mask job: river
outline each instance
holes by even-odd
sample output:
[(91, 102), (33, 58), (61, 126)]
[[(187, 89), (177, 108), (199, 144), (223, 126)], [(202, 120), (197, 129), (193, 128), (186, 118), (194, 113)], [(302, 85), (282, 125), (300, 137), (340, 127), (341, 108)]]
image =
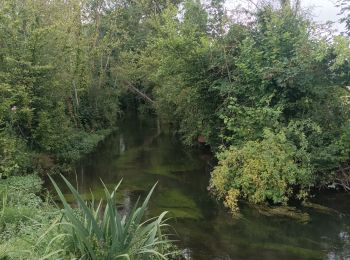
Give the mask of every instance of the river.
[[(158, 181), (157, 187), (150, 204), (149, 215), (157, 214), (163, 211), (169, 211), (170, 222), (177, 232), (180, 246), (186, 256), (190, 259), (208, 260), (221, 259), (332, 259), (350, 259), (350, 194), (326, 192), (317, 196), (312, 200), (329, 208), (300, 208), (304, 213), (308, 213), (310, 217), (307, 223), (285, 217), (267, 216), (247, 205), (241, 205), (241, 217), (235, 219), (217, 202), (210, 195), (207, 189), (212, 162), (212, 155), (203, 149), (192, 149), (184, 147), (175, 137), (164, 132), (160, 133), (155, 120), (141, 120), (134, 117), (122, 122), (120, 128), (97, 147), (96, 151), (87, 156), (76, 165), (75, 172), (67, 176), (70, 180), (87, 199), (91, 198), (91, 191), (95, 199), (99, 199), (103, 194), (103, 189), (100, 178), (111, 188), (123, 179), (121, 187), (120, 203), (126, 211), (130, 208), (139, 196), (145, 196), (152, 186)], [(73, 199), (61, 182), (61, 187), (65, 191), (67, 200)]]

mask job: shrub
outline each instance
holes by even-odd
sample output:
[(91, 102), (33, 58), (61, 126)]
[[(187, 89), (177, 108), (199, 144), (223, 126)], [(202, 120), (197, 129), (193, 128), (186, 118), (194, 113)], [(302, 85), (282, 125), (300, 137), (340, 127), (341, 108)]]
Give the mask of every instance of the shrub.
[(216, 196), (224, 200), (225, 205), (233, 211), (237, 211), (237, 201), (240, 197), (244, 198), (253, 203), (258, 203), (271, 202), (277, 204), (285, 204), (294, 195), (296, 190), (299, 198), (304, 198), (306, 195), (310, 186), (313, 182), (313, 172), (308, 154), (303, 147), (297, 148), (292, 142), (288, 141), (283, 131), (277, 134), (272, 133), (270, 130), (264, 130), (264, 137), (262, 141), (250, 141), (244, 144), (241, 148), (231, 147), (225, 150), (218, 155), (219, 163), (212, 173), (212, 178), (210, 184), (210, 188)]
[(21, 174), (26, 171), (30, 164), (30, 155), (27, 150), (27, 148), (23, 140), (17, 138), (13, 135), (10, 134), (5, 131), (0, 131), (0, 178), (4, 178), (13, 175), (17, 175)]
[(36, 194), (42, 190), (42, 180), (35, 174), (23, 176), (11, 176), (5, 180), (0, 180), (0, 198), (1, 202), (0, 207), (0, 259), (43, 259), (50, 253), (60, 249), (60, 244), (56, 241), (51, 242), (53, 237), (57, 236), (57, 230), (50, 235), (39, 241), (40, 236), (50, 227), (54, 219), (59, 219), (59, 213), (57, 209), (50, 204), (43, 200)]

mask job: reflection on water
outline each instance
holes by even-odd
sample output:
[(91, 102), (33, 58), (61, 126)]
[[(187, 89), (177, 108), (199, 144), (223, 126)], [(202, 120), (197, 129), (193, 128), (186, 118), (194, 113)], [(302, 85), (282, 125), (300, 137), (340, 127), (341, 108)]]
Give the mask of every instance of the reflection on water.
[[(185, 148), (174, 138), (169, 134), (159, 133), (159, 124), (155, 121), (143, 122), (134, 118), (125, 121), (119, 131), (114, 134), (98, 147), (95, 153), (88, 156), (76, 166), (76, 173), (69, 176), (72, 182), (77, 182), (77, 187), (87, 200), (93, 196), (96, 199), (103, 197), (104, 192), (100, 179), (109, 187), (113, 187), (122, 179), (121, 191), (118, 195), (119, 201), (123, 206), (123, 210), (128, 212), (138, 197), (143, 196), (148, 192), (155, 182), (159, 181), (157, 188), (152, 198), (149, 215), (153, 215), (166, 210), (173, 217), (172, 224), (176, 229), (181, 241), (180, 245), (184, 250), (184, 255), (191, 259), (350, 259), (350, 219), (349, 194), (323, 194), (314, 201), (334, 210), (321, 210), (313, 208), (305, 208), (301, 210), (310, 213), (310, 222), (306, 224), (281, 217), (269, 217), (259, 214), (257, 210), (247, 206), (242, 205), (242, 218), (234, 219), (214, 200), (209, 195), (207, 189), (210, 171), (210, 164), (211, 156), (207, 152)], [(72, 199), (71, 195), (66, 193), (67, 200)]]
[(124, 138), (122, 132), (121, 134), (120, 132), (119, 137), (120, 142), (119, 140), (119, 146), (120, 152), (119, 152), (121, 156), (125, 151), (126, 147), (125, 146)]

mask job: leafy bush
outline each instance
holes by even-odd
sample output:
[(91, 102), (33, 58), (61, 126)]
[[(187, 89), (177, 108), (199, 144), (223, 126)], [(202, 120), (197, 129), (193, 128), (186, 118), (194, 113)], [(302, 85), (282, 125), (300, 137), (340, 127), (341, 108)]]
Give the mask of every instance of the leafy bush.
[(36, 211), (41, 205), (43, 201), (35, 194), (40, 191), (42, 183), (41, 179), (35, 175), (30, 175), (26, 176), (14, 176), (0, 182), (0, 196), (2, 204), (0, 208), (0, 230), (6, 225), (10, 223), (25, 222), (31, 217), (35, 215)]
[(21, 174), (26, 171), (30, 164), (30, 155), (27, 151), (26, 146), (24, 142), (18, 138), (12, 136), (4, 131), (5, 132), (0, 132), (0, 178), (9, 176), (13, 175), (17, 175)]
[(338, 145), (343, 148), (342, 151), (342, 155), (345, 160), (347, 160), (350, 156), (350, 121), (344, 128), (343, 134), (342, 135), (339, 141), (338, 140)]
[(224, 200), (225, 205), (233, 211), (237, 211), (237, 199), (244, 198), (251, 202), (256, 203), (272, 202), (285, 204), (293, 195), (297, 187), (299, 198), (304, 198), (313, 182), (313, 170), (310, 164), (310, 158), (304, 147), (299, 148), (286, 138), (286, 134), (282, 131), (276, 134), (269, 130), (265, 130), (263, 141), (250, 141), (245, 143), (241, 148), (231, 147), (225, 150), (219, 154), (219, 164), (212, 173), (212, 178), (210, 184), (211, 190), (220, 198)]
[[(266, 105), (259, 107), (251, 107), (238, 104), (237, 99), (235, 98), (228, 98), (228, 105), (223, 108), (220, 112), (220, 117), (223, 121), (225, 126), (226, 135), (224, 137), (225, 141), (231, 144), (238, 144), (243, 143), (249, 140), (254, 140), (263, 136), (263, 129), (266, 127), (272, 127), (278, 125), (278, 121), (281, 115), (280, 109), (271, 108)], [(264, 103), (268, 103), (268, 99), (267, 101)]]
[(62, 113), (58, 108), (57, 110), (56, 117), (45, 112), (40, 113), (38, 128), (35, 131), (35, 137), (39, 144), (41, 150), (49, 154), (55, 155), (61, 162), (73, 162), (78, 160), (83, 155), (91, 152), (102, 139), (111, 132), (112, 128), (89, 133), (88, 132), (71, 127)]
[(53, 237), (57, 235), (57, 230), (43, 239), (39, 241), (39, 239), (52, 224), (55, 219), (59, 219), (60, 215), (58, 210), (50, 204), (43, 200), (36, 194), (41, 191), (42, 185), (42, 180), (36, 175), (27, 175), (25, 176), (12, 176), (0, 182), (0, 197), (1, 201), (0, 210), (0, 259), (39, 259), (60, 248), (58, 241), (51, 241)]
[(167, 226), (164, 219), (166, 212), (164, 212), (158, 217), (143, 221), (148, 203), (155, 186), (151, 190), (140, 207), (137, 202), (130, 214), (124, 216), (120, 215), (116, 207), (116, 193), (120, 184), (120, 182), (111, 193), (105, 187), (106, 205), (103, 205), (102, 200), (95, 206), (94, 200), (90, 204), (85, 202), (74, 187), (62, 176), (69, 189), (73, 194), (79, 207), (76, 211), (69, 205), (57, 184), (51, 179), (56, 190), (64, 206), (63, 215), (64, 219), (60, 224), (65, 240), (63, 247), (66, 251), (71, 252), (76, 256), (86, 259), (116, 259), (120, 258), (131, 259), (164, 259), (174, 252), (167, 252), (171, 244), (166, 235), (162, 233)]
[(79, 160), (83, 155), (93, 151), (93, 150), (98, 144), (101, 141), (112, 131), (110, 130), (103, 130), (93, 133), (77, 132), (66, 138), (64, 142), (57, 148), (56, 153), (60, 161), (73, 162)]

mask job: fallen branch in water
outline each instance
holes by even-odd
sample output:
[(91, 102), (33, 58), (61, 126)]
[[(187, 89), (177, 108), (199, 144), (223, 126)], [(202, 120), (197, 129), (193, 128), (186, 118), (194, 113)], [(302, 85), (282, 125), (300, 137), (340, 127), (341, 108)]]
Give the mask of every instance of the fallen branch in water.
[(350, 173), (349, 175), (350, 166), (348, 167), (340, 167), (336, 174), (335, 183), (336, 185), (341, 187), (342, 188), (346, 191), (350, 191)]

